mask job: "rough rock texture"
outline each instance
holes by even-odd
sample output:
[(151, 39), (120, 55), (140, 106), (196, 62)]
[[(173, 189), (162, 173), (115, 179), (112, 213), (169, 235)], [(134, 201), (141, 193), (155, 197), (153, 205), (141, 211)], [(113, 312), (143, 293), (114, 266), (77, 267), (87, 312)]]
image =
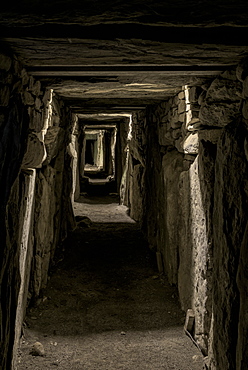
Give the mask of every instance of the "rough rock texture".
[(179, 183), (179, 177), (183, 169), (183, 155), (175, 150), (167, 152), (163, 157), (162, 162), (162, 171), (163, 180), (162, 185), (164, 189), (164, 225), (161, 229), (160, 236), (160, 242), (158, 245), (158, 249), (162, 252), (164, 267), (170, 283), (177, 285), (178, 279), (179, 254), (178, 256), (179, 235), (178, 231), (181, 227), (178, 215), (179, 205), (180, 201), (178, 195), (178, 188), (177, 184)]
[(240, 82), (236, 79), (236, 75), (232, 71), (227, 74), (222, 74), (222, 76), (216, 78), (212, 83), (206, 93), (205, 102), (202, 103), (201, 106), (199, 117), (203, 125), (217, 127), (222, 127), (227, 125), (236, 119), (240, 114), (240, 108), (242, 92), (242, 86)]
[[(0, 264), (1, 272), (0, 276), (1, 296), (0, 323), (1, 327), (0, 346), (0, 361), (2, 369), (11, 369), (12, 351), (16, 352), (21, 331), (21, 327), (26, 307), (27, 299), (38, 297), (47, 280), (48, 272), (55, 250), (60, 241), (66, 237), (68, 228), (73, 227), (72, 209), (70, 201), (71, 185), (70, 167), (71, 157), (66, 154), (66, 145), (69, 140), (68, 130), (65, 126), (65, 118), (60, 125), (64, 128), (60, 129), (52, 101), (51, 91), (45, 91), (41, 89), (41, 84), (28, 75), (17, 60), (6, 55), (0, 55), (1, 67), (0, 75), (5, 84), (0, 86), (0, 114), (1, 118), (0, 167), (1, 193), (0, 226), (2, 247), (0, 254)], [(30, 276), (31, 264), (35, 269)], [(31, 288), (28, 293), (29, 280)], [(12, 364), (15, 368), (15, 357)]]
[(19, 241), (18, 245), (21, 246), (19, 253), (20, 287), (18, 298), (18, 301), (15, 324), (15, 339), (13, 351), (14, 355), (13, 362), (13, 368), (15, 368), (15, 353), (17, 352), (19, 345), (19, 340), (21, 336), (21, 330), (26, 311), (26, 305), (28, 294), (28, 290), (30, 278), (30, 270), (33, 253), (33, 248), (34, 238), (32, 233), (34, 220), (34, 198), (35, 188), (36, 170), (32, 169), (33, 170), (25, 170), (21, 172), (17, 181), (19, 186), (22, 190), (19, 201), (19, 225), (18, 229), (19, 233)]
[(143, 203), (142, 199), (143, 199), (142, 189), (144, 181), (144, 167), (140, 164), (136, 164), (130, 172), (132, 173), (132, 177), (130, 187), (130, 208), (131, 210), (130, 215), (134, 220), (138, 221), (142, 220), (143, 210)]
[(133, 115), (132, 120), (132, 128), (130, 138), (128, 145), (129, 154), (128, 159), (128, 165), (127, 180), (129, 184), (129, 188), (128, 193), (129, 200), (126, 204), (130, 206), (130, 215), (134, 220), (139, 221), (143, 221), (144, 203), (144, 196), (145, 198), (144, 188), (145, 174), (144, 174), (146, 158), (144, 154), (145, 140), (144, 131), (144, 127), (146, 124), (146, 111), (141, 111)]
[(214, 192), (215, 190), (213, 223), (214, 237), (214, 248), (213, 295), (213, 303), (214, 325), (213, 331), (214, 349), (214, 353), (217, 369), (236, 369), (236, 350), (238, 334), (238, 327), (240, 303), (240, 299), (236, 281), (236, 277), (238, 268), (240, 251), (247, 221), (247, 195), (244, 189), (247, 187), (247, 169), (244, 152), (244, 138), (247, 134), (243, 127), (239, 125), (234, 128), (228, 127), (222, 137), (218, 144), (216, 160), (215, 175), (216, 178)]
[(192, 307), (195, 316), (194, 337), (205, 357), (205, 362), (209, 369), (242, 369), (247, 358), (246, 343), (247, 345), (246, 294), (245, 283), (246, 279), (245, 260), (246, 256), (244, 246), (246, 242), (245, 229), (247, 221), (246, 211), (247, 203), (247, 181), (246, 166), (248, 155), (246, 136), (247, 118), (247, 84), (245, 72), (239, 65), (236, 76), (243, 75), (243, 85), (236, 77), (235, 69), (228, 70), (206, 86), (192, 87), (187, 85), (174, 97), (149, 109), (145, 126), (146, 140), (140, 156), (145, 165), (145, 194), (143, 228), (151, 248), (158, 252), (161, 257), (159, 268), (164, 270), (171, 284), (178, 284), (180, 302), (184, 311)]
[[(18, 225), (22, 225), (22, 220), (19, 216), (20, 197), (18, 189), (18, 176), (27, 141), (28, 117), (27, 113), (22, 105), (21, 98), (17, 86), (20, 79), (15, 70), (15, 61), (11, 61), (10, 56), (0, 54), (0, 61), (1, 69), (0, 74), (2, 78), (9, 76), (7, 88), (12, 90), (12, 99), (8, 96), (4, 99), (0, 99), (1, 103), (0, 109), (1, 113), (0, 140), (0, 190), (1, 194), (0, 217), (1, 252), (0, 253), (0, 295), (1, 299), (0, 314), (0, 324), (1, 328), (0, 341), (0, 362), (3, 369), (10, 368), (14, 339), (15, 316), (18, 297), (18, 292), (20, 284), (19, 267), (20, 239)], [(0, 87), (1, 96), (5, 95), (6, 91)], [(6, 211), (8, 215), (6, 218)]]
[(180, 188), (180, 202), (182, 211), (179, 252), (180, 263), (178, 273), (178, 286), (181, 303), (184, 310), (193, 308), (195, 316), (195, 322), (194, 335), (204, 354), (207, 354), (208, 346), (208, 335), (210, 323), (209, 314), (208, 310), (211, 306), (208, 301), (211, 300), (211, 293), (212, 285), (210, 279), (212, 271), (212, 263), (211, 252), (212, 246), (209, 242), (208, 237), (206, 216), (202, 193), (202, 188), (205, 184), (204, 179), (200, 177), (199, 158), (198, 156), (191, 166), (189, 170), (182, 172)]
[(248, 301), (247, 281), (248, 277), (247, 272), (248, 256), (247, 252), (248, 236), (248, 228), (246, 225), (246, 228), (243, 239), (240, 252), (240, 257), (237, 278), (237, 283), (240, 294), (240, 309), (239, 313), (238, 336), (237, 351), (236, 358), (236, 362), (237, 370), (241, 370), (247, 366), (248, 360), (247, 345), (248, 329), (247, 310), (248, 304), (247, 299)]

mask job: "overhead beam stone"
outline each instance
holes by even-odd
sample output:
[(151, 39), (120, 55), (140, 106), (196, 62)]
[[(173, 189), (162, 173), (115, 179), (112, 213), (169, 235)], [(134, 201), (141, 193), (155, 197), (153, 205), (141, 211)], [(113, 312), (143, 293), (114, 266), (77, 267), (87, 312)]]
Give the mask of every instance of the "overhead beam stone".
[(142, 74), (148, 75), (147, 73), (166, 75), (183, 76), (181, 75), (206, 76), (211, 76), (220, 74), (227, 67), (224, 65), (125, 65), (93, 65), (81, 66), (83, 65), (75, 66), (71, 65), (51, 66), (33, 66), (28, 67), (28, 73), (34, 76), (68, 76), (72, 77), (83, 76), (102, 76)]

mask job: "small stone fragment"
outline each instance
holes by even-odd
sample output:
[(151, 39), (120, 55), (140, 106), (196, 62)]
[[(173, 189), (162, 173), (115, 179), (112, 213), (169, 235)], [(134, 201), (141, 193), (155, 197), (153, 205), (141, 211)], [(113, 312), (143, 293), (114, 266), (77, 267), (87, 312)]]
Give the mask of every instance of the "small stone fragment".
[(35, 342), (33, 346), (32, 347), (30, 354), (34, 356), (44, 356), (45, 354), (44, 346), (39, 342)]
[(34, 95), (38, 96), (41, 95), (41, 85), (40, 81), (36, 81), (33, 85), (32, 87), (32, 91)]
[(183, 147), (184, 153), (189, 154), (196, 154), (198, 153), (199, 143), (198, 133), (196, 132), (194, 132), (189, 135), (186, 136), (183, 141)]
[(201, 362), (203, 359), (202, 355), (194, 355), (192, 358), (193, 362), (197, 363), (195, 362)]
[(178, 95), (178, 97), (180, 100), (185, 99), (185, 95), (184, 91), (181, 91)]
[(24, 91), (23, 97), (23, 101), (25, 105), (34, 105), (34, 99), (32, 95), (27, 91)]

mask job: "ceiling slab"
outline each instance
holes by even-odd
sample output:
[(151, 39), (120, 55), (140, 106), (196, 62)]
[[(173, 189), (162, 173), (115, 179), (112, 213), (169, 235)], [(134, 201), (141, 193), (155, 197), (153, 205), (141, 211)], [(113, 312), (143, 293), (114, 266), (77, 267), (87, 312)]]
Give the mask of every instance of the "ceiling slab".
[(45, 25), (53, 23), (65, 23), (91, 25), (115, 23), (120, 24), (129, 22), (148, 25), (148, 24), (185, 25), (199, 25), (203, 26), (216, 25), (247, 25), (247, 0), (186, 0), (122, 0), (85, 0), (81, 1), (75, 0), (57, 0), (53, 1), (47, 0), (26, 0), (24, 1), (10, 0), (1, 4), (1, 16), (3, 24), (22, 25), (30, 26), (33, 25)]
[[(18, 55), (24, 65), (34, 71), (35, 68), (52, 66), (56, 67), (79, 66), (92, 66), (133, 65), (137, 64), (150, 65), (201, 66), (230, 65), (234, 64), (246, 54), (248, 53), (248, 28), (247, 31), (247, 38), (243, 33), (241, 38), (237, 38), (238, 41), (242, 41), (244, 45), (227, 45), (214, 43), (216, 39), (207, 44), (201, 40), (197, 43), (193, 43), (191, 38), (188, 39), (188, 43), (182, 41), (185, 31), (181, 29), (181, 42), (173, 43), (168, 34), (167, 42), (145, 39), (146, 33), (144, 35), (144, 39), (121, 39), (117, 38), (111, 39), (81, 39), (77, 38), (73, 39), (69, 37), (63, 38), (49, 38), (43, 37), (37, 38), (33, 37), (13, 38), (8, 37), (2, 38), (2, 42), (9, 46), (14, 53)], [(195, 29), (196, 35), (199, 31)]]
[(184, 85), (200, 85), (209, 81), (226, 69), (236, 65), (243, 57), (248, 55), (248, 13), (247, 0), (200, 0), (165, 0), (161, 1), (151, 0), (86, 0), (82, 1), (70, 0), (57, 0), (52, 2), (48, 0), (26, 0), (22, 2), (14, 0), (3, 3), (0, 18), (0, 40), (1, 46), (18, 56), (29, 73), (42, 81), (43, 86), (52, 88), (76, 114), (92, 111), (117, 112), (134, 110), (149, 104), (155, 104), (178, 93)]

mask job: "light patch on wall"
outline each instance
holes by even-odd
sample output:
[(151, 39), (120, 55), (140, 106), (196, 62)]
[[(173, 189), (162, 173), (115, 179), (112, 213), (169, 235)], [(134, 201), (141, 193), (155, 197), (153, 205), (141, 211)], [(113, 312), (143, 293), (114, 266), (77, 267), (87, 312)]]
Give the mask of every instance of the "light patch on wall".
[(129, 142), (132, 138), (132, 116), (130, 113), (129, 118), (129, 127), (128, 138), (127, 138)]

